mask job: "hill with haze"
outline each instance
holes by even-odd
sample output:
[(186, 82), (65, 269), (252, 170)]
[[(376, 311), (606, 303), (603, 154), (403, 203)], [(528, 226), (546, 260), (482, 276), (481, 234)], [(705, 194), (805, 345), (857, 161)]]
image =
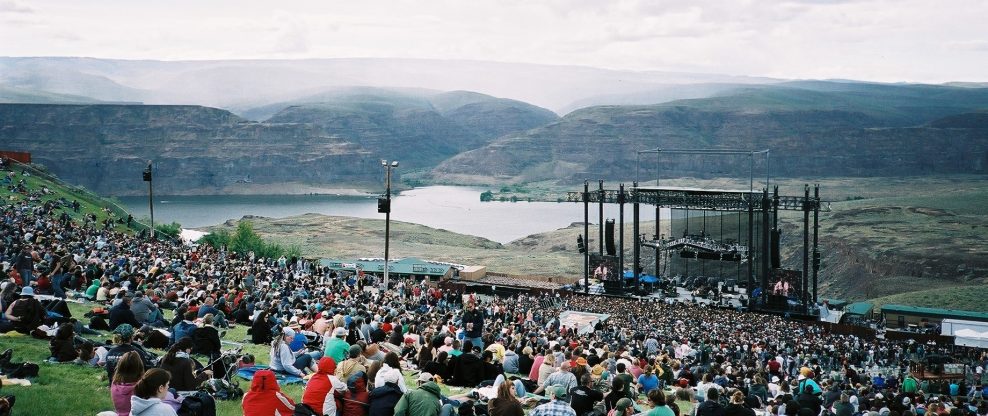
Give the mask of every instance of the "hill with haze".
[[(640, 166), (635, 152), (647, 149), (687, 149), (708, 148), (769, 149), (772, 176), (894, 176), (924, 174), (983, 173), (988, 169), (988, 124), (980, 111), (988, 107), (988, 89), (921, 85), (896, 85), (841, 82), (797, 82), (778, 85), (737, 88), (714, 97), (678, 101), (646, 106), (594, 106), (569, 113), (559, 121), (521, 134), (505, 136), (482, 148), (468, 151), (442, 163), (433, 172), (433, 178), (441, 182), (478, 184), (551, 180), (580, 183), (585, 177), (632, 181), (636, 171), (649, 178), (655, 177), (657, 163), (659, 177), (747, 177), (751, 160), (746, 156), (717, 158), (675, 155), (648, 156)], [(764, 159), (754, 158), (756, 177), (765, 169)]]
[(432, 169), (438, 163), (464, 151), (483, 146), (503, 134), (516, 133), (554, 121), (558, 117), (550, 111), (524, 103), (467, 92), (417, 94), (383, 89), (363, 88), (359, 90), (281, 109), (263, 122), (247, 120), (221, 109), (197, 106), (0, 104), (0, 149), (26, 151), (60, 177), (103, 194), (119, 195), (142, 194), (147, 191), (139, 176), (148, 159), (156, 163), (155, 192), (165, 194), (268, 193), (337, 192), (341, 189), (379, 189), (381, 178), (380, 160), (401, 158), (403, 172)]
[[(193, 104), (227, 109), (242, 116), (248, 110), (276, 103), (290, 102), (342, 87), (364, 86), (388, 88), (428, 89), (438, 91), (470, 91), (528, 102), (561, 114), (582, 106), (602, 104), (626, 104), (623, 94), (635, 95), (647, 90), (664, 90), (669, 91), (648, 104), (683, 98), (698, 98), (710, 95), (710, 89), (701, 84), (756, 84), (778, 82), (769, 78), (653, 71), (621, 71), (587, 67), (451, 60), (363, 58), (275, 60), (158, 61), (150, 60), (122, 60), (70, 57), (0, 57), (0, 88), (15, 88), (33, 92), (87, 97), (93, 100), (153, 104)], [(62, 102), (53, 97), (49, 103)]]

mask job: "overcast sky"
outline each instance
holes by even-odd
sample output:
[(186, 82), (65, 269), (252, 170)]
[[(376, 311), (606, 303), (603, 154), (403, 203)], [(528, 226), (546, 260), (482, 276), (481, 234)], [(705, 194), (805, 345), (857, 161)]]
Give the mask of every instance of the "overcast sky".
[(0, 56), (86, 56), (104, 58), (191, 60), (258, 58), (313, 58), (380, 57), (456, 59), (589, 66), (618, 69), (683, 71), (791, 78), (838, 78), (895, 82), (988, 81), (988, 0), (918, 1), (914, 0), (838, 1), (812, 0), (773, 1), (657, 0), (517, 0), (258, 1), (236, 0), (152, 1), (132, 0), (0, 0)]

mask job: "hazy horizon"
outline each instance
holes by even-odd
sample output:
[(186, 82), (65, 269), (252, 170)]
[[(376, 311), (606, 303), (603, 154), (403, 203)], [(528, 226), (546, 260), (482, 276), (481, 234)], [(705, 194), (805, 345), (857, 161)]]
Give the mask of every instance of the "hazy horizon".
[(370, 3), (331, 3), (303, 1), (273, 6), (266, 2), (221, 0), (212, 2), (122, 3), (106, 0), (81, 3), (61, 0), (40, 3), (17, 0), (0, 0), (0, 51), (0, 57), (92, 57), (98, 59), (152, 60), (174, 62), (289, 59), (418, 59), (547, 65), (635, 72), (664, 72), (790, 79), (841, 80), (893, 83), (987, 82), (988, 48), (982, 16), (988, 15), (988, 2), (957, 1), (946, 5), (923, 1), (853, 0), (790, 0), (774, 2), (731, 1), (663, 2), (628, 0), (609, 3), (549, 0), (532, 2), (487, 0), (467, 3), (445, 1)]

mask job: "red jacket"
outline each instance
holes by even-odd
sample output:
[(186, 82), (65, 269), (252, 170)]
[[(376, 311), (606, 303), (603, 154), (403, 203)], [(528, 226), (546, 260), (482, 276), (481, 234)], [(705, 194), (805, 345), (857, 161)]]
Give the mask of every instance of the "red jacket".
[(302, 402), (308, 405), (318, 413), (325, 414), (324, 409), (324, 403), (327, 397), (334, 400), (332, 409), (338, 409), (339, 405), (338, 400), (333, 399), (334, 388), (330, 377), (334, 377), (336, 366), (335, 360), (330, 357), (322, 357), (318, 363), (318, 371), (308, 382), (302, 397)]
[(347, 380), (348, 391), (342, 393), (338, 393), (342, 407), (342, 414), (348, 416), (368, 416), (369, 394), (366, 384), (366, 375), (362, 372), (357, 372)]
[(269, 370), (259, 370), (254, 375), (250, 389), (245, 395), (242, 402), (242, 407), (244, 416), (291, 416), (294, 412), (295, 403), (288, 397), (281, 392), (273, 371)]

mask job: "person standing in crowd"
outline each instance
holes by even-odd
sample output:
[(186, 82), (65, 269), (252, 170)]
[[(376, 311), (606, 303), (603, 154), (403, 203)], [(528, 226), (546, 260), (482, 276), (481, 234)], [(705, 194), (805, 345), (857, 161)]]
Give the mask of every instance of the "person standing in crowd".
[(482, 311), (477, 310), (475, 301), (471, 301), (468, 305), (461, 318), (462, 325), (465, 330), (465, 340), (470, 341), (474, 348), (484, 349), (484, 343), (482, 339), (484, 331), (484, 316)]
[(21, 286), (30, 287), (33, 280), (33, 275), (35, 259), (31, 245), (25, 244), (22, 249), (13, 260), (13, 267), (20, 275), (23, 282)]

